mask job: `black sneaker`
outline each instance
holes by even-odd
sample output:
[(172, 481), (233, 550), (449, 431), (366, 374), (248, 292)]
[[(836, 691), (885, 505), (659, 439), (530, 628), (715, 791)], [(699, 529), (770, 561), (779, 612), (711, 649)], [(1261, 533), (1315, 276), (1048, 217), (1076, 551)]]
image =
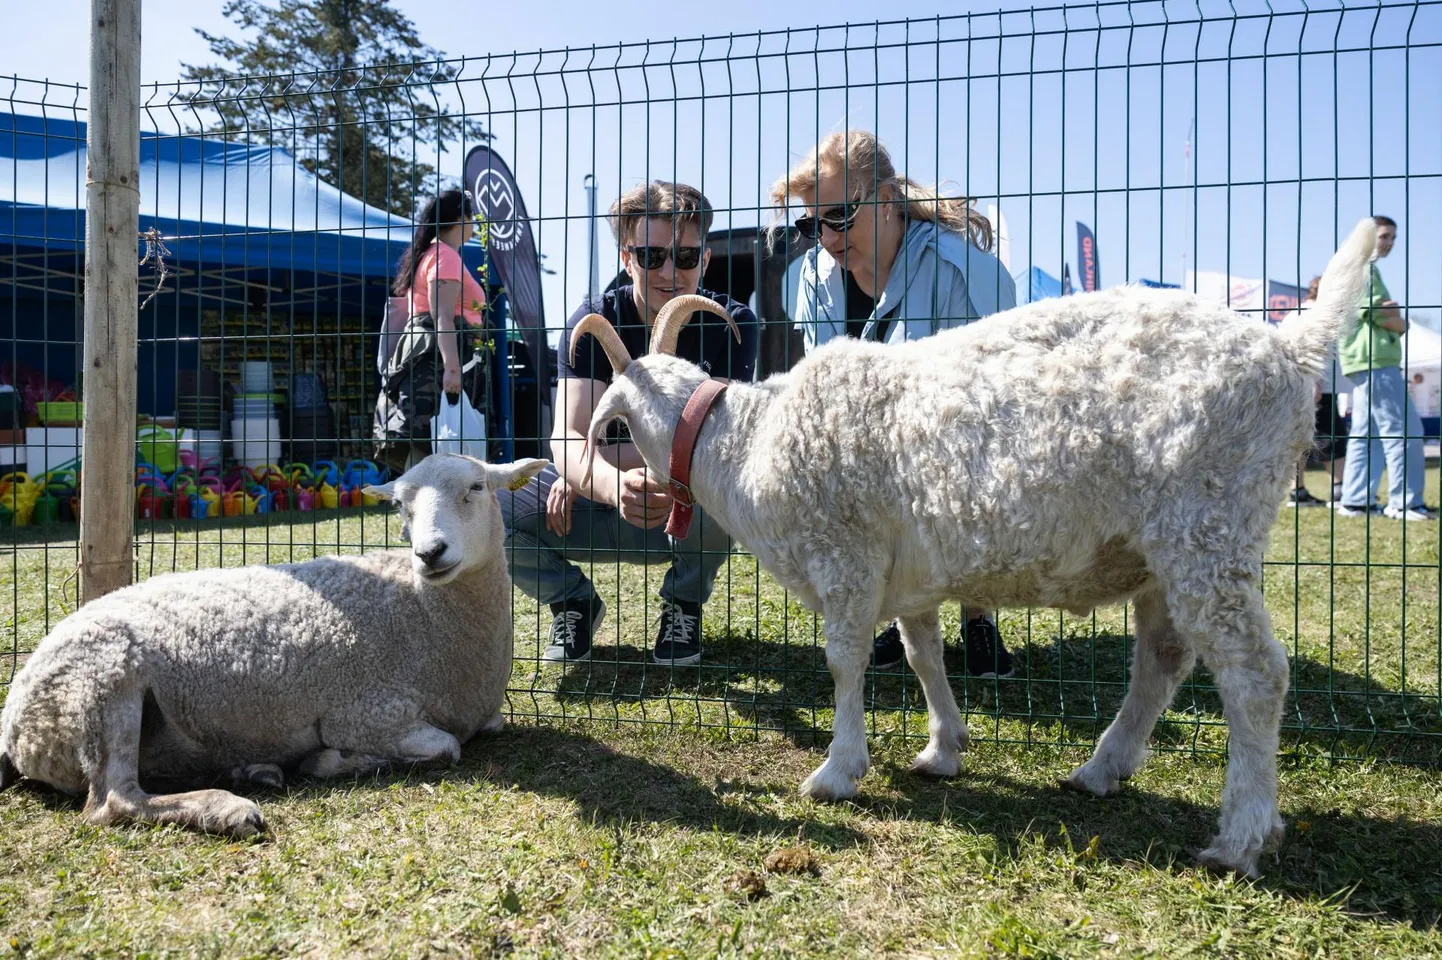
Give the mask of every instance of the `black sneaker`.
[(967, 622), (963, 629), (967, 674), (977, 678), (1006, 678), (1014, 676), (1013, 658), (1003, 643), (996, 624), (990, 620), (978, 617)]
[(687, 666), (699, 663), (702, 655), (700, 637), (701, 605), (682, 601), (672, 602), (663, 599), (658, 633), (652, 659), (658, 664), (676, 666)]
[(897, 623), (893, 621), (879, 634), (875, 637), (873, 646), (872, 667), (876, 670), (890, 670), (896, 668), (903, 662), (905, 654)]
[(594, 596), (588, 600), (570, 601), (560, 604), (551, 604), (553, 619), (549, 634), (549, 642), (542, 655), (542, 661), (570, 663), (590, 660), (593, 635), (603, 621), (606, 607), (601, 598)]
[(1314, 496), (1304, 487), (1298, 487), (1290, 493), (1284, 506), (1299, 508), (1326, 506), (1325, 502)]

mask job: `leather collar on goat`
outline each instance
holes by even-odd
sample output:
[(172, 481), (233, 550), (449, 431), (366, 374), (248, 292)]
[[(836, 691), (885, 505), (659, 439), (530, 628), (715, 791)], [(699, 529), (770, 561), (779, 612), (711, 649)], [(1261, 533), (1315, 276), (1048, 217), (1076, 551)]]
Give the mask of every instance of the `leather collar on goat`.
[(691, 465), (696, 441), (705, 418), (716, 401), (727, 387), (727, 382), (713, 378), (702, 382), (687, 402), (674, 435), (669, 464), (670, 484), (673, 502), (665, 530), (667, 534), (678, 539), (686, 538), (693, 515), (695, 502), (689, 487)]

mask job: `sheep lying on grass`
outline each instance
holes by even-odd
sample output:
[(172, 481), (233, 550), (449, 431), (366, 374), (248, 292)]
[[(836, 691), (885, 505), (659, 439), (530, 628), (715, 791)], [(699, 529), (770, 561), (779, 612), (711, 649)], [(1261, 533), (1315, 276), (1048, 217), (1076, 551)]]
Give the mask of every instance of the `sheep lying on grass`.
[[(1131, 684), (1116, 721), (1067, 784), (1100, 795), (1110, 794), (1143, 763), (1150, 731), (1199, 654), (1217, 679), (1232, 740), (1219, 834), (1201, 861), (1253, 874), (1263, 845), (1280, 838), (1275, 757), (1289, 663), (1273, 636), (1259, 588), (1264, 550), (1299, 456), (1313, 437), (1313, 386), (1339, 333), (1355, 312), (1376, 234), (1371, 219), (1358, 226), (1325, 271), (1318, 302), (1297, 321), (1276, 329), (1181, 292), (1127, 288), (1039, 302), (915, 342), (891, 346), (837, 340), (802, 360), (791, 372), (754, 385), (732, 384), (711, 407), (695, 443), (689, 493), (778, 580), (825, 617), (826, 658), (836, 685), (834, 739), (827, 759), (801, 787), (815, 799), (850, 798), (869, 766), (861, 691), (876, 623), (897, 616), (907, 657), (922, 685), (930, 710), (929, 738), (915, 769), (942, 776), (956, 774), (967, 734), (943, 669), (938, 606), (951, 598), (976, 607), (1051, 606), (1081, 613), (1103, 604), (1135, 601), (1137, 644)], [(650, 470), (665, 479), (683, 411), (707, 375), (672, 355), (679, 328), (695, 310), (715, 311), (703, 297), (671, 300), (656, 322), (650, 355), (632, 361), (612, 327), (595, 317), (576, 326), (571, 346), (588, 333), (602, 344), (617, 374), (594, 412), (588, 437), (591, 453), (609, 420), (623, 417)]]
[(430, 456), (396, 481), (368, 492), (397, 500), (411, 548), (287, 564), (163, 575), (91, 602), (56, 626), (17, 675), (0, 719), (0, 789), (25, 776), (73, 794), (88, 793), (83, 815), (100, 826), (124, 819), (177, 824), (242, 837), (265, 829), (257, 804), (218, 788), (154, 796), (141, 788), (140, 779), (210, 779), (228, 772), (255, 785), (281, 786), (286, 767), (320, 778), (363, 773), (395, 763), (454, 762), (468, 737), (498, 728), (512, 660), (511, 590), (496, 490), (522, 484), (547, 465), (543, 459), (496, 466), (458, 455)]

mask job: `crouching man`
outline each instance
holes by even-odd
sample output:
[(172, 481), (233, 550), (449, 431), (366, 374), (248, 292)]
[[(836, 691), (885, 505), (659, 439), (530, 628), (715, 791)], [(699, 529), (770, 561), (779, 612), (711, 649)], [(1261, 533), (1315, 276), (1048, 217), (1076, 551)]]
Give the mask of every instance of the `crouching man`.
[(742, 331), (738, 344), (722, 320), (700, 312), (681, 331), (675, 355), (698, 365), (717, 378), (748, 381), (753, 377), (759, 342), (758, 320), (747, 307), (727, 296), (698, 288), (710, 256), (705, 240), (713, 218), (712, 208), (701, 192), (687, 185), (652, 181), (624, 193), (611, 208), (609, 218), (630, 283), (582, 303), (569, 320), (561, 345), (551, 446), (554, 463), (514, 495), (500, 495), (508, 538), (507, 549), (513, 581), (529, 596), (550, 606), (553, 618), (543, 659), (568, 663), (590, 659), (593, 636), (605, 617), (605, 605), (578, 563), (671, 564), (660, 587), (660, 619), (652, 655), (656, 664), (691, 665), (702, 660), (700, 613), (731, 548), (730, 535), (698, 508), (685, 540), (669, 537), (663, 529), (673, 501), (667, 487), (648, 473), (622, 422), (613, 423), (598, 453), (590, 488), (579, 488), (585, 470), (584, 445), (592, 414), (611, 382), (611, 367), (594, 336), (582, 337), (572, 364), (569, 349), (572, 331), (583, 317), (594, 312), (613, 325), (632, 357), (648, 353), (651, 328), (661, 308), (673, 297), (700, 293), (722, 305)]

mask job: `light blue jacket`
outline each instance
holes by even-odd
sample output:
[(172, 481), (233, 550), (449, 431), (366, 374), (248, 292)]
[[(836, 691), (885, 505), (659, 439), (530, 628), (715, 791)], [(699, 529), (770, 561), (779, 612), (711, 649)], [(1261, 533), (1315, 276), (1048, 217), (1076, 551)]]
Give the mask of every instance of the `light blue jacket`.
[[(963, 235), (928, 222), (915, 222), (908, 227), (886, 285), (862, 333), (862, 339), (875, 339), (878, 319), (899, 306), (887, 332), (887, 343), (921, 338), (1016, 306), (1015, 282), (996, 257), (977, 248)], [(835, 337), (846, 337), (845, 272), (819, 244), (805, 254), (800, 276), (794, 321), (802, 331), (807, 352)]]

